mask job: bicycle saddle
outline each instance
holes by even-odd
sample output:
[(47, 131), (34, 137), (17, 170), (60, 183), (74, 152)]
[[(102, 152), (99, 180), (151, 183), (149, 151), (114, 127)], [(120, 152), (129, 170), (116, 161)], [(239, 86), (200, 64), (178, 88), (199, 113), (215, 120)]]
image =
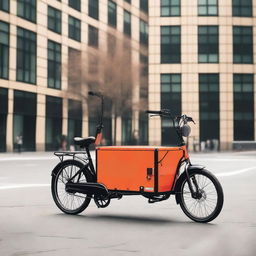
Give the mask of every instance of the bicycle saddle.
[(95, 137), (91, 136), (86, 138), (76, 137), (74, 139), (75, 145), (78, 145), (82, 147), (89, 147), (90, 144), (95, 143)]

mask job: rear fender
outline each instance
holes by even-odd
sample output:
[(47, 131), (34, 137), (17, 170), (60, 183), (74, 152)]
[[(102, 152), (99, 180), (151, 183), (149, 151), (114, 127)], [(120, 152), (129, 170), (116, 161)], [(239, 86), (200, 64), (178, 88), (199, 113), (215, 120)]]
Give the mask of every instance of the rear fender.
[(192, 172), (194, 171), (192, 170), (199, 170), (197, 169), (201, 170), (206, 168), (205, 167), (200, 165), (188, 165), (184, 168), (186, 168), (184, 172), (180, 175), (175, 185), (174, 189), (175, 195), (176, 193), (176, 203), (179, 204), (180, 202), (180, 196), (177, 196), (180, 193), (181, 189), (182, 182), (186, 179), (187, 179), (187, 177), (186, 170), (188, 174)]
[[(88, 181), (95, 182), (96, 180), (96, 176), (92, 174), (90, 170), (89, 169), (88, 165), (84, 165), (82, 162), (78, 161), (81, 166), (82, 169), (83, 167), (83, 171), (86, 176), (88, 180)], [(56, 176), (60, 169), (64, 167), (66, 165), (70, 164), (70, 160), (65, 160), (61, 162), (60, 162), (56, 165), (52, 171), (51, 176)], [(73, 161), (72, 159), (71, 161)]]

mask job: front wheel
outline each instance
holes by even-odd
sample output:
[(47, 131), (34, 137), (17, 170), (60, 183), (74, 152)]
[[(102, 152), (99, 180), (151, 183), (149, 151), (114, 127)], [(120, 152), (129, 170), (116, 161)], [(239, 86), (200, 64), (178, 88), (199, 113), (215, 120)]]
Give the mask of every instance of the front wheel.
[(191, 219), (196, 222), (204, 223), (209, 222), (213, 220), (218, 216), (221, 211), (223, 204), (224, 198), (223, 191), (221, 185), (215, 176), (208, 171), (204, 170), (197, 169), (189, 172), (189, 176), (194, 190), (198, 192), (196, 198), (193, 198), (190, 191), (187, 180), (185, 174), (181, 183), (180, 191), (177, 195), (180, 206), (184, 213)]

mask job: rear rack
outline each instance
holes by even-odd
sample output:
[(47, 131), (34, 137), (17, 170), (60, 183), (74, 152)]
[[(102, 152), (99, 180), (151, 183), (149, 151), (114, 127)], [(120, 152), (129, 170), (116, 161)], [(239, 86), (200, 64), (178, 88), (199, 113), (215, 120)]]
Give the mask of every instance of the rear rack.
[[(53, 153), (55, 154), (54, 155), (58, 157), (62, 163), (62, 161), (63, 161), (65, 157), (72, 157), (73, 160), (78, 159), (82, 161), (83, 162), (87, 163), (89, 161), (88, 156), (86, 151), (57, 151)], [(78, 155), (83, 155), (81, 156), (76, 156)]]

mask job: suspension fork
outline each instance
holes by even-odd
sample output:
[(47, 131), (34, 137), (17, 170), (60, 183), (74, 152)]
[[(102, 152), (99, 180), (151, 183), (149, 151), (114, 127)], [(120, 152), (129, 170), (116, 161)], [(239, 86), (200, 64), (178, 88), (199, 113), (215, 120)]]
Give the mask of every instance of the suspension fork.
[[(189, 174), (188, 169), (191, 164), (189, 160), (188, 160), (186, 165), (185, 168), (185, 172), (189, 188), (192, 198), (193, 198), (197, 199), (199, 194), (199, 188), (196, 180), (194, 176), (191, 177), (191, 180)], [(192, 184), (193, 181), (193, 183), (196, 189), (196, 190), (195, 192)], [(191, 181), (192, 178), (192, 182)]]

